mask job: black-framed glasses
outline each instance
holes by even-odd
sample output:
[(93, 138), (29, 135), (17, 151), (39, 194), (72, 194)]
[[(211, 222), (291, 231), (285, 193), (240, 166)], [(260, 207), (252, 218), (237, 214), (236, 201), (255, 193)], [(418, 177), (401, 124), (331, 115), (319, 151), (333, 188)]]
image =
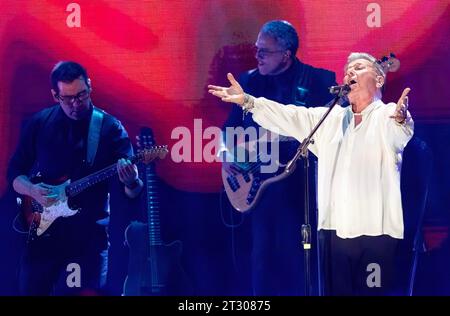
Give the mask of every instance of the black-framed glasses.
[(86, 89), (76, 94), (78, 95), (70, 96), (66, 96), (56, 95), (56, 98), (66, 105), (72, 105), (75, 101), (76, 100), (80, 103), (87, 100), (89, 97), (90, 91)]
[(255, 46), (254, 49), (255, 54), (257, 57), (264, 58), (268, 56), (270, 56), (274, 54), (279, 53), (285, 52), (285, 50), (276, 50), (272, 51), (264, 48), (259, 48)]

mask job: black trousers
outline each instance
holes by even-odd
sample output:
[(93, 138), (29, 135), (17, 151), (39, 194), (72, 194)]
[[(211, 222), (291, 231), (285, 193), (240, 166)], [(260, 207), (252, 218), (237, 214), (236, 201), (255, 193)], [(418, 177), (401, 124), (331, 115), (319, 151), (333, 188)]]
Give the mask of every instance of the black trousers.
[[(293, 175), (286, 179), (272, 184), (264, 193), (257, 207), (251, 211), (252, 221), (252, 277), (253, 295), (260, 296), (305, 296), (305, 275), (304, 252), (302, 245), (301, 227), (304, 222), (304, 198), (303, 171), (299, 166)], [(310, 188), (310, 222), (312, 229), (312, 239), (313, 247), (310, 253), (312, 295), (317, 295), (317, 271), (316, 224), (314, 190), (312, 182)], [(314, 178), (314, 169), (310, 167), (310, 183)]]
[(106, 282), (108, 257), (106, 234), (104, 227), (99, 227), (94, 230), (88, 230), (80, 228), (77, 235), (50, 234), (46, 234), (31, 241), (26, 246), (19, 267), (19, 291), (20, 295), (44, 296), (49, 295), (96, 295), (100, 293)]
[(392, 295), (395, 288), (394, 280), (395, 268), (395, 256), (398, 243), (399, 240), (387, 235), (375, 236), (363, 236), (344, 239), (337, 236), (335, 231), (327, 230), (320, 230), (321, 238), (323, 243), (321, 251), (323, 263), (324, 287), (324, 295), (342, 296), (361, 295), (367, 296), (370, 295)]

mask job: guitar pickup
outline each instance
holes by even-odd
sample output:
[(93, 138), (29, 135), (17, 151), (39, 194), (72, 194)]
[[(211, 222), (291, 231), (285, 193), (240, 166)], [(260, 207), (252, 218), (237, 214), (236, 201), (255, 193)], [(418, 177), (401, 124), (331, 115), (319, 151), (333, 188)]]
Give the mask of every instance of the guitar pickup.
[(230, 176), (226, 178), (229, 185), (233, 192), (236, 192), (240, 187), (238, 180), (234, 176)]

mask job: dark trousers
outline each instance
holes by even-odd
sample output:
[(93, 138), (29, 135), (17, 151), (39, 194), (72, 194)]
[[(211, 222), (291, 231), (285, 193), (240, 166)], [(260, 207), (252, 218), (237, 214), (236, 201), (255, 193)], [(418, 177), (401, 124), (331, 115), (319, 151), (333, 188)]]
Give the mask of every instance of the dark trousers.
[[(96, 295), (100, 293), (106, 282), (108, 253), (107, 247), (98, 243), (98, 239), (93, 239), (89, 242), (70, 239), (59, 236), (44, 235), (28, 243), (22, 256), (19, 268), (19, 291), (20, 295), (44, 296), (45, 295)], [(79, 234), (84, 234), (93, 237), (97, 237), (98, 231), (94, 234), (86, 231), (79, 231)]]
[(395, 255), (398, 243), (398, 239), (393, 238), (387, 235), (375, 236), (363, 236), (344, 239), (337, 236), (335, 231), (321, 230), (321, 239), (324, 243), (322, 253), (325, 291), (325, 295), (343, 296), (358, 295), (392, 295), (395, 287), (393, 283), (395, 270)]
[[(305, 275), (304, 252), (302, 245), (301, 227), (304, 222), (303, 191), (303, 178), (298, 176), (294, 177), (272, 184), (263, 195), (258, 205), (252, 212), (252, 254), (251, 258), (253, 295), (262, 296), (300, 296), (305, 295)], [(317, 259), (315, 214), (314, 201), (312, 192), (310, 218), (312, 229), (312, 239), (313, 247), (310, 253), (311, 278), (313, 295), (317, 295)], [(309, 178), (313, 180), (313, 175)]]

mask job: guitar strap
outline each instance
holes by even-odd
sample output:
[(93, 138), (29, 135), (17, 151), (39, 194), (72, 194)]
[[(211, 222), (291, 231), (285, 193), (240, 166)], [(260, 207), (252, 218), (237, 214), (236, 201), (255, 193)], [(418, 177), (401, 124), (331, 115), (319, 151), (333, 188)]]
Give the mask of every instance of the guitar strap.
[(304, 106), (308, 107), (312, 105), (307, 101), (310, 97), (310, 92), (309, 90), (311, 86), (311, 73), (312, 67), (308, 65), (299, 62), (295, 65), (296, 69), (296, 77), (294, 83), (294, 88), (292, 92), (293, 94), (291, 102), (292, 103), (298, 106)]
[(104, 115), (102, 111), (94, 107), (91, 118), (89, 127), (87, 145), (87, 163), (91, 168), (94, 162), (98, 146), (103, 117)]

